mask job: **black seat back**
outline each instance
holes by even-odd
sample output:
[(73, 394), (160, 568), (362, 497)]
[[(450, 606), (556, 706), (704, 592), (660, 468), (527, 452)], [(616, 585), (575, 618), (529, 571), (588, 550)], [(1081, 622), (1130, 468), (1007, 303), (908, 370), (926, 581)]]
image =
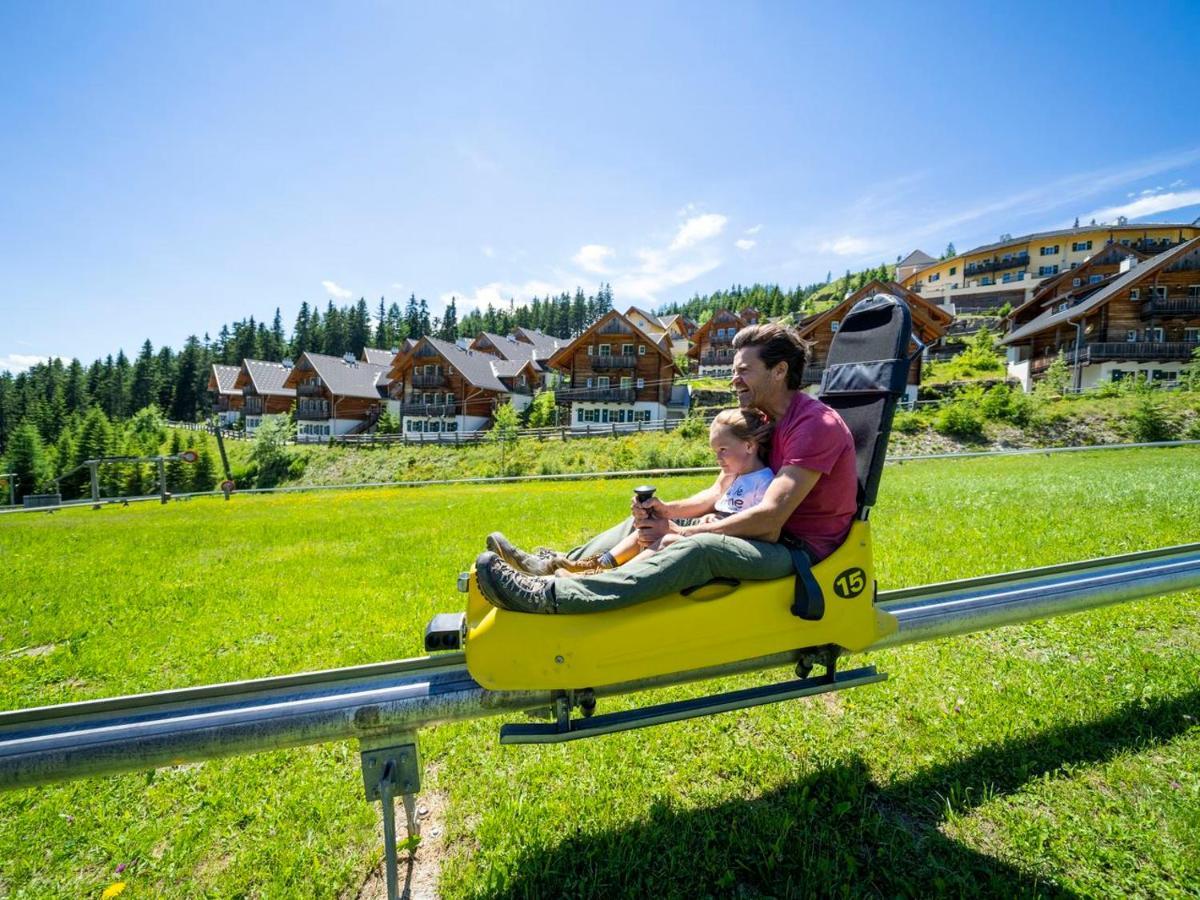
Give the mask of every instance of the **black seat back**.
[(818, 396), (826, 404), (838, 411), (853, 434), (857, 457), (859, 518), (864, 518), (875, 501), (897, 400), (905, 394), (910, 360), (908, 349), (912, 335), (911, 315), (905, 301), (889, 295), (877, 294), (857, 302), (841, 322), (830, 349)]

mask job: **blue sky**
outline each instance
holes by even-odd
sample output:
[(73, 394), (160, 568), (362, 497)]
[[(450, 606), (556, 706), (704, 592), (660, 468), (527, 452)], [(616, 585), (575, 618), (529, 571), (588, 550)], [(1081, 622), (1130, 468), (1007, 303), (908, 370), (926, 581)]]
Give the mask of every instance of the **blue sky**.
[(937, 255), (951, 240), (962, 250), (1000, 235), (1069, 225), (1074, 217), (1190, 221), (1200, 215), (1200, 125), (1191, 97), (1200, 42), (1200, 5), (1167, 3), (1134, 12), (1126, 5), (1009, 4), (991, 11), (962, 5), (731, 3), (532, 4), (10, 3), (0, 5), (0, 368), (17, 369), (47, 355), (90, 359), (149, 340), (172, 345), (246, 315), (269, 319), (278, 305), (290, 330), (301, 301), (427, 297), (435, 313), (455, 294), (461, 308), (611, 281), (617, 304), (660, 304), (735, 283), (807, 283), (920, 248)]

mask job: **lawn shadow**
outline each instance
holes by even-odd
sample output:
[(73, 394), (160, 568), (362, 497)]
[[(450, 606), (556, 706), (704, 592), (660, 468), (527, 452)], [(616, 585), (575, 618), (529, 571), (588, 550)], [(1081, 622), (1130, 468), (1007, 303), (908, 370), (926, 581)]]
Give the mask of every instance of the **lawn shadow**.
[(1031, 780), (1069, 765), (1102, 763), (1120, 752), (1164, 743), (1188, 730), (1200, 711), (1200, 690), (1174, 698), (1128, 704), (1104, 718), (986, 747), (961, 760), (920, 771), (907, 780), (883, 787), (873, 781), (865, 761), (856, 756), (760, 796), (702, 809), (682, 809), (668, 799), (652, 806), (648, 820), (620, 830), (569, 836), (556, 846), (529, 852), (517, 860), (509, 888), (496, 896), (812, 897), (917, 896), (1074, 897), (1074, 892), (946, 837), (939, 828), (949, 808), (964, 813), (989, 798), (1015, 792)]

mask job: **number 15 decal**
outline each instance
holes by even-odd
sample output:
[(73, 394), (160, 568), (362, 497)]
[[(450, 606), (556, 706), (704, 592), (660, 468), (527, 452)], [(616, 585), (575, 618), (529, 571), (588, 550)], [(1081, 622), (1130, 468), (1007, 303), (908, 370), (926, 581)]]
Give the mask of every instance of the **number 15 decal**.
[(862, 593), (866, 586), (866, 575), (863, 569), (855, 567), (847, 570), (839, 574), (834, 580), (834, 589), (837, 595), (845, 599), (851, 599)]

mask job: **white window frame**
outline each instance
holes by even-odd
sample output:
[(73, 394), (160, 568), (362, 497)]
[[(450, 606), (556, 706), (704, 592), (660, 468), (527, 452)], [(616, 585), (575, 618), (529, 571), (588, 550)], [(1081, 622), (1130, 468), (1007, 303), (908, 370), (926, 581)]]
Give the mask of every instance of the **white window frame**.
[(612, 357), (611, 344), (600, 344), (598, 350), (598, 356), (603, 357)]
[(596, 387), (599, 389), (610, 388), (610, 380), (609, 376), (597, 376), (597, 382)]
[(1072, 287), (1080, 287), (1082, 284), (1082, 279), (1077, 277), (1072, 279)]
[(1130, 289), (1129, 299), (1132, 301), (1140, 301), (1140, 289), (1135, 287), (1135, 288)]
[(636, 378), (636, 388), (641, 389), (645, 387), (645, 378)]
[(1137, 329), (1131, 329), (1126, 331), (1126, 343), (1137, 343)]
[(1151, 286), (1151, 299), (1166, 300), (1168, 293), (1168, 287), (1164, 285)]
[(646, 345), (642, 344), (638, 344), (638, 355), (643, 357), (646, 353)]
[(619, 385), (620, 389), (625, 390), (633, 388), (633, 380), (631, 376), (621, 376)]
[(622, 349), (621, 356), (631, 356), (635, 355), (635, 349), (634, 351), (635, 344), (629, 343), (631, 344), (622, 344)]

